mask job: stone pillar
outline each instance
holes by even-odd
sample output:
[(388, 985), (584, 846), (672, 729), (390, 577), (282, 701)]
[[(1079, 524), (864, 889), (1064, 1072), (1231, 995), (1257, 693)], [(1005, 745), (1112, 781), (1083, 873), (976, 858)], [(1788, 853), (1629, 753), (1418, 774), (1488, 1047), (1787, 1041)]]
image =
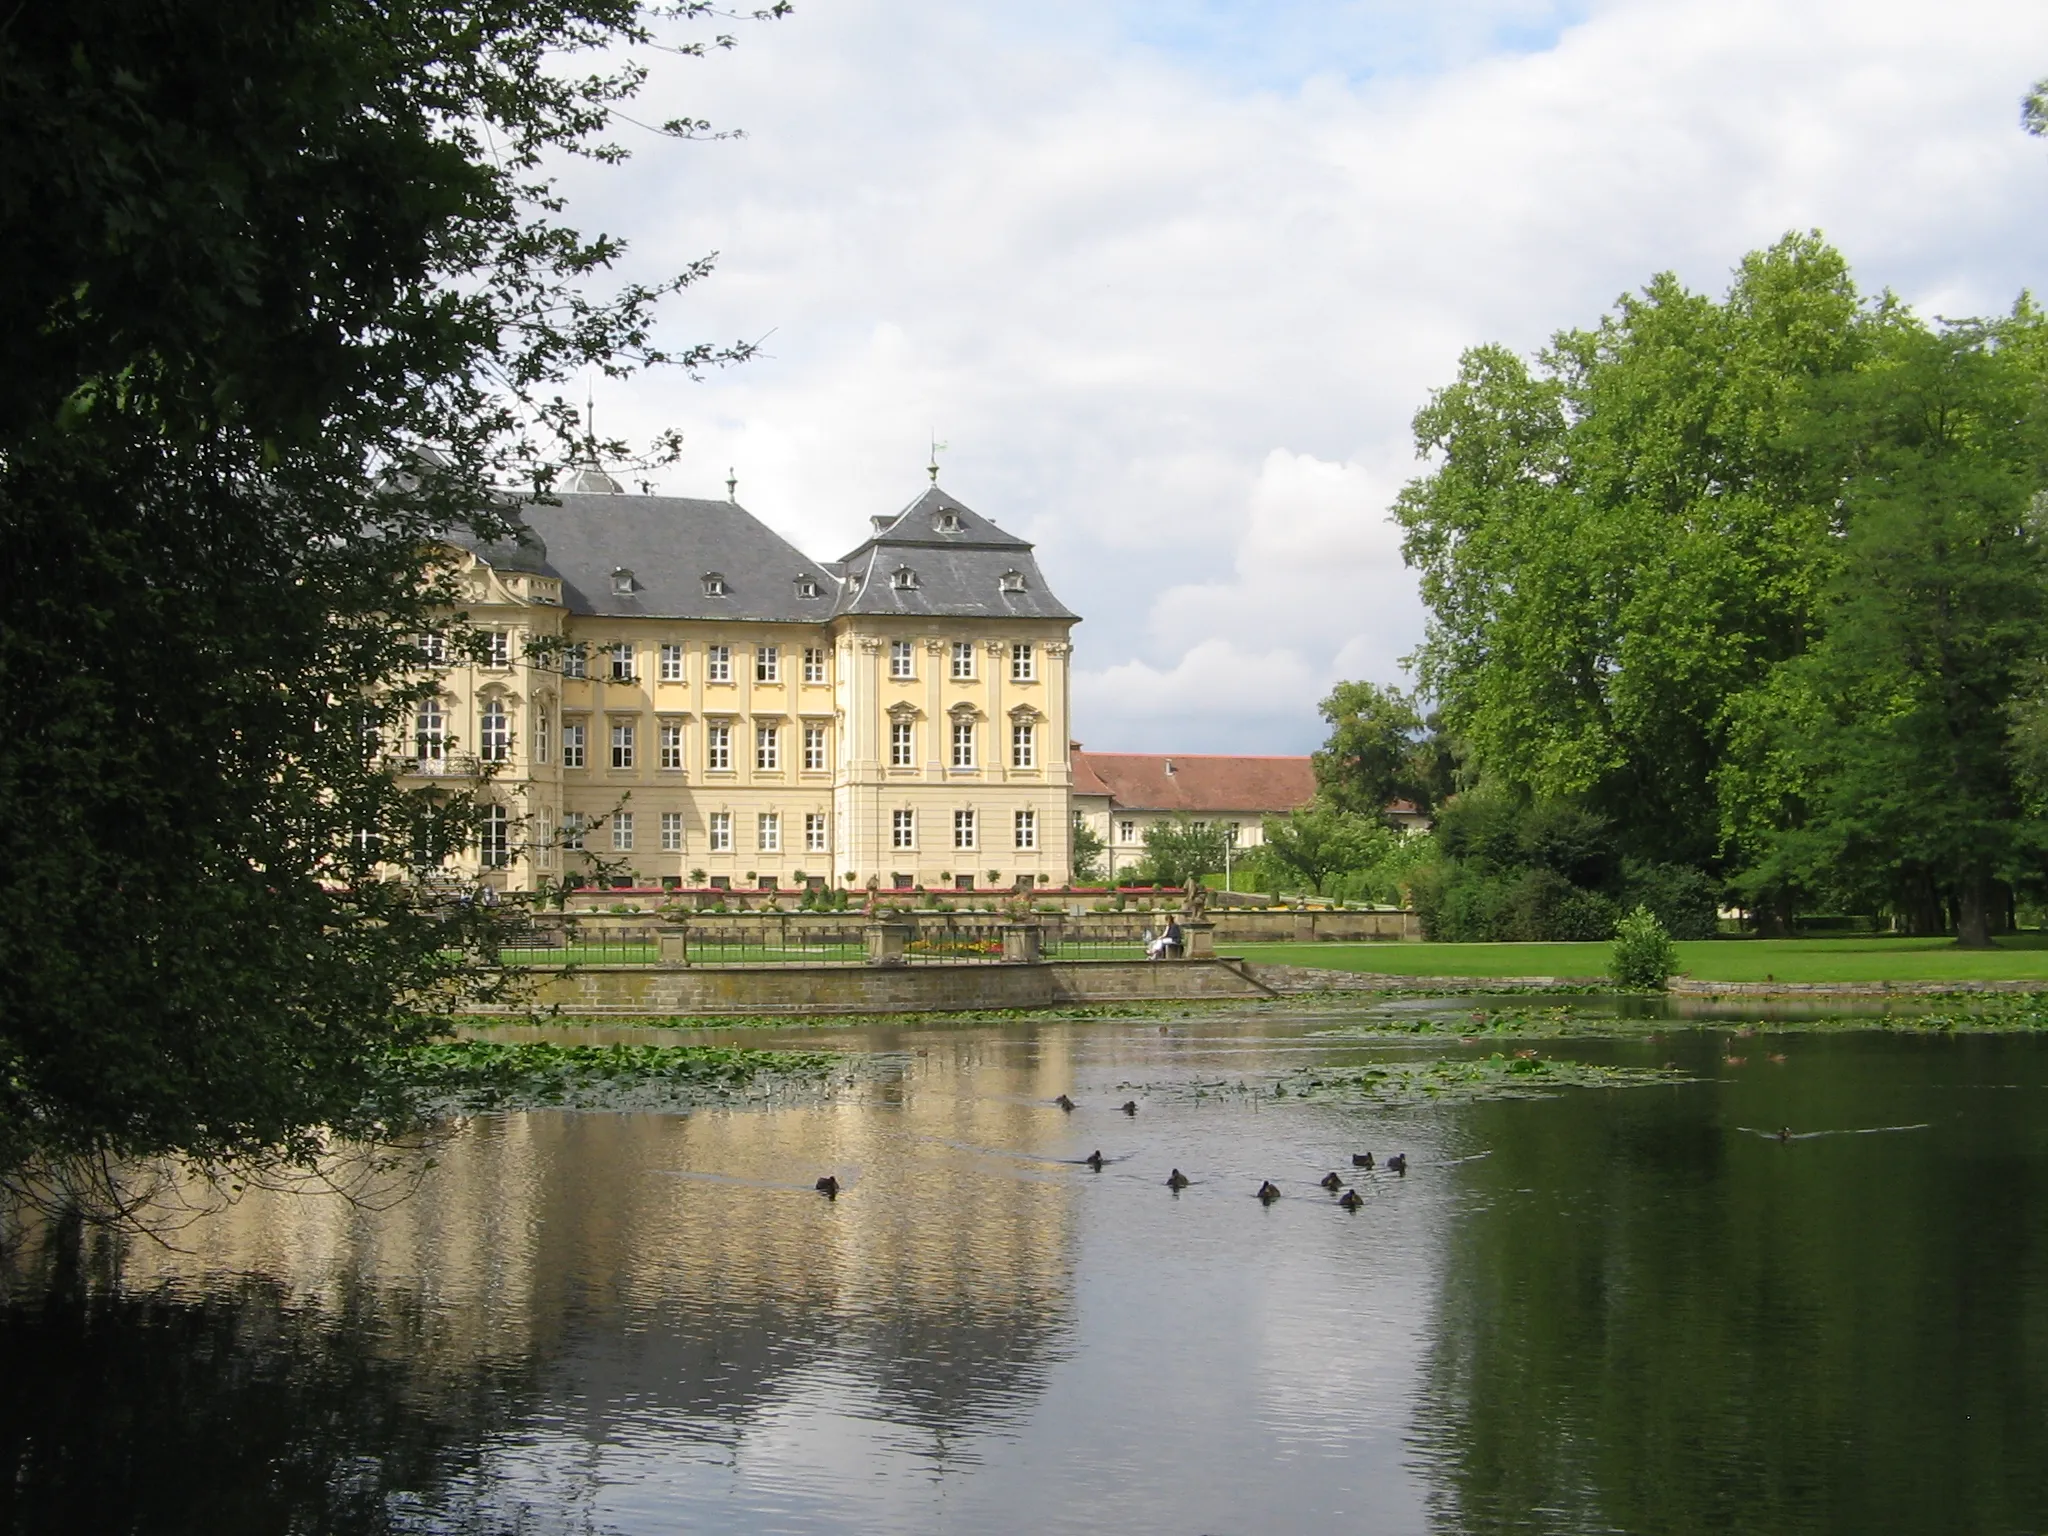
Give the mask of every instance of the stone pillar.
[(867, 964), (875, 966), (900, 966), (906, 963), (905, 952), (913, 931), (912, 925), (904, 923), (876, 922), (866, 926)]
[(1001, 930), (1003, 949), (1003, 962), (1009, 964), (1036, 964), (1042, 959), (1042, 931), (1039, 924), (1004, 924)]
[(1184, 959), (1211, 959), (1215, 958), (1214, 922), (1205, 920), (1182, 921), (1181, 926), (1185, 941)]
[(678, 921), (659, 933), (657, 938), (659, 963), (664, 966), (685, 966), (689, 964), (687, 923)]

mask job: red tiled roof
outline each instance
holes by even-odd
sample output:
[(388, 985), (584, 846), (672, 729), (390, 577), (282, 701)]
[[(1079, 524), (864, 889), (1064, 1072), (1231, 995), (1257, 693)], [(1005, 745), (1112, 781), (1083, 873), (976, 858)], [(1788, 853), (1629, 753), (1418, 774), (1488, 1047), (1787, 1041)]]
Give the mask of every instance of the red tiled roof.
[(1308, 804), (1317, 790), (1311, 760), (1308, 756), (1151, 755), (1074, 752), (1072, 793), (1083, 795), (1107, 795), (1120, 808), (1196, 813), (1234, 811), (1284, 813)]

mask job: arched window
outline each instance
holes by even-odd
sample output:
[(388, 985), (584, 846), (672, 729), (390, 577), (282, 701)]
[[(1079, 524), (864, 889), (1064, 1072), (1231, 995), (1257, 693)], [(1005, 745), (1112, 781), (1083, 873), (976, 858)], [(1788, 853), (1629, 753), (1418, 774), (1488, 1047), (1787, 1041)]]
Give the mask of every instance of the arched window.
[(509, 760), (511, 739), (510, 718), (504, 702), (495, 698), (486, 701), (482, 707), (479, 732), (479, 755), (484, 762), (501, 763)]

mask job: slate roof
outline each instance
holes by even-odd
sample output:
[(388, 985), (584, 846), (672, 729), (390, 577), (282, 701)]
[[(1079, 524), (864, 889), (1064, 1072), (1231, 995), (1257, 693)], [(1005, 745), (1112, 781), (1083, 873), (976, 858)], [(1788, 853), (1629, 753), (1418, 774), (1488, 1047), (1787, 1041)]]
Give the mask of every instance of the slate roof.
[(1317, 792), (1311, 758), (1301, 756), (1144, 755), (1076, 751), (1072, 756), (1074, 795), (1108, 795), (1117, 808), (1185, 813), (1214, 813), (1232, 811), (1283, 813), (1306, 805)]
[[(461, 536), (455, 540), (497, 568), (537, 570), (562, 579), (564, 604), (571, 612), (595, 616), (819, 622), (833, 615), (840, 588), (828, 566), (803, 554), (734, 501), (564, 491), (555, 505), (523, 504), (518, 513), (538, 545), (484, 544)], [(818, 596), (807, 600), (797, 595), (800, 576), (816, 581)], [(722, 576), (724, 596), (707, 594), (706, 576)], [(614, 572), (630, 573), (630, 590), (615, 590)]]
[[(836, 611), (845, 614), (899, 616), (956, 616), (1072, 620), (1079, 619), (1052, 594), (1036, 564), (1030, 543), (1006, 532), (934, 484), (894, 518), (878, 521), (878, 530), (835, 565), (848, 579)], [(907, 570), (914, 585), (897, 585), (897, 572)], [(1006, 578), (1018, 589), (1005, 591)]]

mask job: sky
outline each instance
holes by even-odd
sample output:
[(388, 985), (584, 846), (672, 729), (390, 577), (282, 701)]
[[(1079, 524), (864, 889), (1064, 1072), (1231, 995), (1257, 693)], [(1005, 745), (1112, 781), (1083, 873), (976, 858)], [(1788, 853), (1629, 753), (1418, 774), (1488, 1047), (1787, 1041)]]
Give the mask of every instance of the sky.
[(642, 440), (680, 428), (685, 455), (655, 479), (671, 495), (721, 495), (730, 469), (746, 507), (814, 556), (834, 559), (921, 492), (934, 435), (945, 489), (1035, 544), (1049, 585), (1084, 621), (1075, 632), (1075, 734), (1094, 750), (1293, 753), (1320, 743), (1316, 702), (1341, 678), (1399, 684), (1427, 619), (1386, 509), (1418, 463), (1409, 423), (1469, 347), (1496, 341), (1529, 352), (1665, 270), (1718, 295), (1740, 257), (1791, 230), (1819, 229), (1843, 250), (1866, 291), (1890, 289), (1931, 316), (1992, 313), (2043, 280), (2048, 144), (2019, 131), (2019, 98), (2048, 67), (2048, 4), (2023, 0), (1072, 0), (801, 0), (783, 21), (728, 24), (740, 46), (701, 60), (658, 54), (636, 118), (701, 117), (744, 138), (680, 144), (622, 127), (630, 162), (566, 175), (576, 220), (629, 241), (622, 276), (652, 278), (716, 251), (715, 275), (668, 303), (663, 340), (759, 341), (754, 360), (698, 379), (661, 372), (593, 385), (601, 434)]

